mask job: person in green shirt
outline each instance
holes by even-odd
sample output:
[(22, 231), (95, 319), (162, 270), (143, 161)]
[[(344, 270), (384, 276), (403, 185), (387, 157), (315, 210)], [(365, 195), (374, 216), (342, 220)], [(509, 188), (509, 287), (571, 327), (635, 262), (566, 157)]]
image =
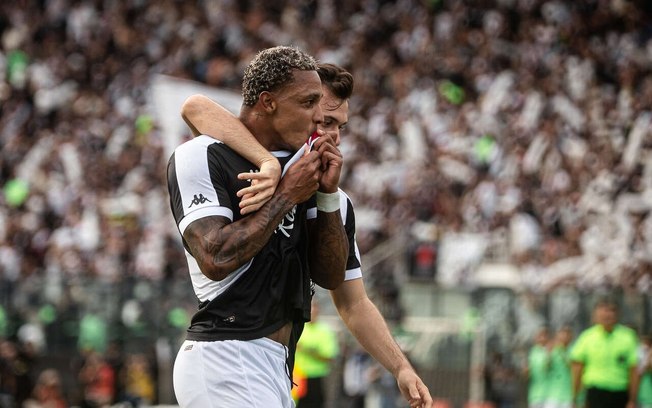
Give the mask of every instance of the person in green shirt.
[(639, 360), (638, 373), (640, 377), (640, 382), (638, 394), (638, 400), (639, 408), (652, 408), (652, 333), (645, 336), (642, 336), (641, 341), (640, 355)]
[(586, 388), (586, 408), (634, 408), (638, 389), (637, 359), (638, 355), (638, 341), (636, 333), (630, 328), (618, 323), (618, 309), (616, 303), (609, 299), (602, 299), (596, 305), (594, 311), (594, 318), (595, 324), (581, 333), (571, 351), (573, 387), (573, 394), (576, 398), (582, 388)]
[(550, 365), (549, 343), (550, 339), (548, 328), (540, 328), (536, 334), (533, 345), (528, 354), (527, 366), (525, 371), (528, 379), (528, 408), (543, 408), (546, 402), (546, 398), (548, 394), (548, 381)]
[(332, 360), (339, 354), (338, 340), (334, 330), (326, 323), (319, 321), (319, 304), (316, 297), (313, 297), (311, 309), (311, 320), (305, 326), (297, 346), (295, 364), (307, 379), (307, 391), (298, 401), (298, 408), (321, 408), (325, 406), (326, 396), (324, 389), (324, 381), (330, 373)]
[(550, 364), (548, 382), (548, 392), (546, 400), (546, 408), (572, 408), (573, 400), (572, 384), (570, 362), (569, 354), (570, 350), (569, 346), (573, 337), (572, 329), (567, 326), (563, 326), (556, 331), (550, 355)]

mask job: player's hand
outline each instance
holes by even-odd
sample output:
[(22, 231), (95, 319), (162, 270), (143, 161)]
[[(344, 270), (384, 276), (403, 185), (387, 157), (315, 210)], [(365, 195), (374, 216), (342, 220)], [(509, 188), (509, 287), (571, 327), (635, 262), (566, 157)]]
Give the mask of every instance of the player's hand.
[(237, 196), (242, 198), (239, 205), (241, 214), (243, 215), (257, 211), (261, 207), (271, 198), (279, 182), (281, 173), (281, 167), (279, 162), (275, 159), (263, 162), (258, 172), (239, 173), (238, 178), (242, 180), (251, 180), (251, 185), (238, 191)]
[(319, 183), (319, 191), (326, 193), (332, 193), (338, 190), (340, 176), (343, 163), (343, 158), (341, 153), (337, 147), (332, 136), (327, 134), (324, 134), (316, 140), (313, 146), (313, 151), (319, 152), (321, 160), (321, 168), (322, 174)]
[(400, 370), (397, 376), (397, 383), (400, 391), (403, 396), (409, 403), (411, 408), (432, 408), (433, 400), (427, 387), (411, 367), (405, 367), (407, 368)]
[(277, 189), (277, 193), (281, 193), (291, 202), (296, 204), (306, 201), (316, 192), (319, 187), (319, 181), (322, 174), (321, 169), (321, 155), (316, 151), (308, 151), (307, 148), (305, 154), (293, 164), (289, 168), (281, 180)]

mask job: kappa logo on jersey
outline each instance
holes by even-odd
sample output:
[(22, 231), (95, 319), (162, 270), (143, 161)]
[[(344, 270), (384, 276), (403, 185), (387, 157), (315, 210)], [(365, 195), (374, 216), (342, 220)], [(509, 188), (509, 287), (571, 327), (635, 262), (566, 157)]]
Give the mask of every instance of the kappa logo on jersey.
[(289, 238), (290, 234), (294, 227), (294, 223), (296, 211), (296, 206), (294, 206), (291, 211), (287, 213), (274, 232), (280, 231), (284, 235)]
[(206, 202), (213, 202), (202, 195), (204, 194), (199, 193), (201, 194), (195, 194), (191, 203), (188, 208), (192, 207), (194, 205), (198, 205), (203, 204)]

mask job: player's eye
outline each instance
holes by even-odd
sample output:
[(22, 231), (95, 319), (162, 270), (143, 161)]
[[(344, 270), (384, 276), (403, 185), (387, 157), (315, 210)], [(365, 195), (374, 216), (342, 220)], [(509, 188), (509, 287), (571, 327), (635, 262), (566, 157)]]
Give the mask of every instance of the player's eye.
[(312, 107), (318, 102), (318, 98), (312, 98), (303, 103), (307, 108), (311, 108)]

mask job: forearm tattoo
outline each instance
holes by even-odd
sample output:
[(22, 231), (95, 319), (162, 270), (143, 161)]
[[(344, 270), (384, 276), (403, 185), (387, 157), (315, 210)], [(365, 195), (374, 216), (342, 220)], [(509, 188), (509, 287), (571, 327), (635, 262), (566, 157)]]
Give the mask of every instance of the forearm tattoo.
[(184, 233), (184, 237), (192, 253), (205, 275), (211, 279), (220, 280), (238, 267), (243, 265), (259, 252), (261, 248), (265, 245), (287, 212), (292, 208), (293, 204), (285, 199), (280, 197), (268, 201), (258, 212), (232, 223), (226, 218), (217, 216), (203, 218), (190, 224)]

